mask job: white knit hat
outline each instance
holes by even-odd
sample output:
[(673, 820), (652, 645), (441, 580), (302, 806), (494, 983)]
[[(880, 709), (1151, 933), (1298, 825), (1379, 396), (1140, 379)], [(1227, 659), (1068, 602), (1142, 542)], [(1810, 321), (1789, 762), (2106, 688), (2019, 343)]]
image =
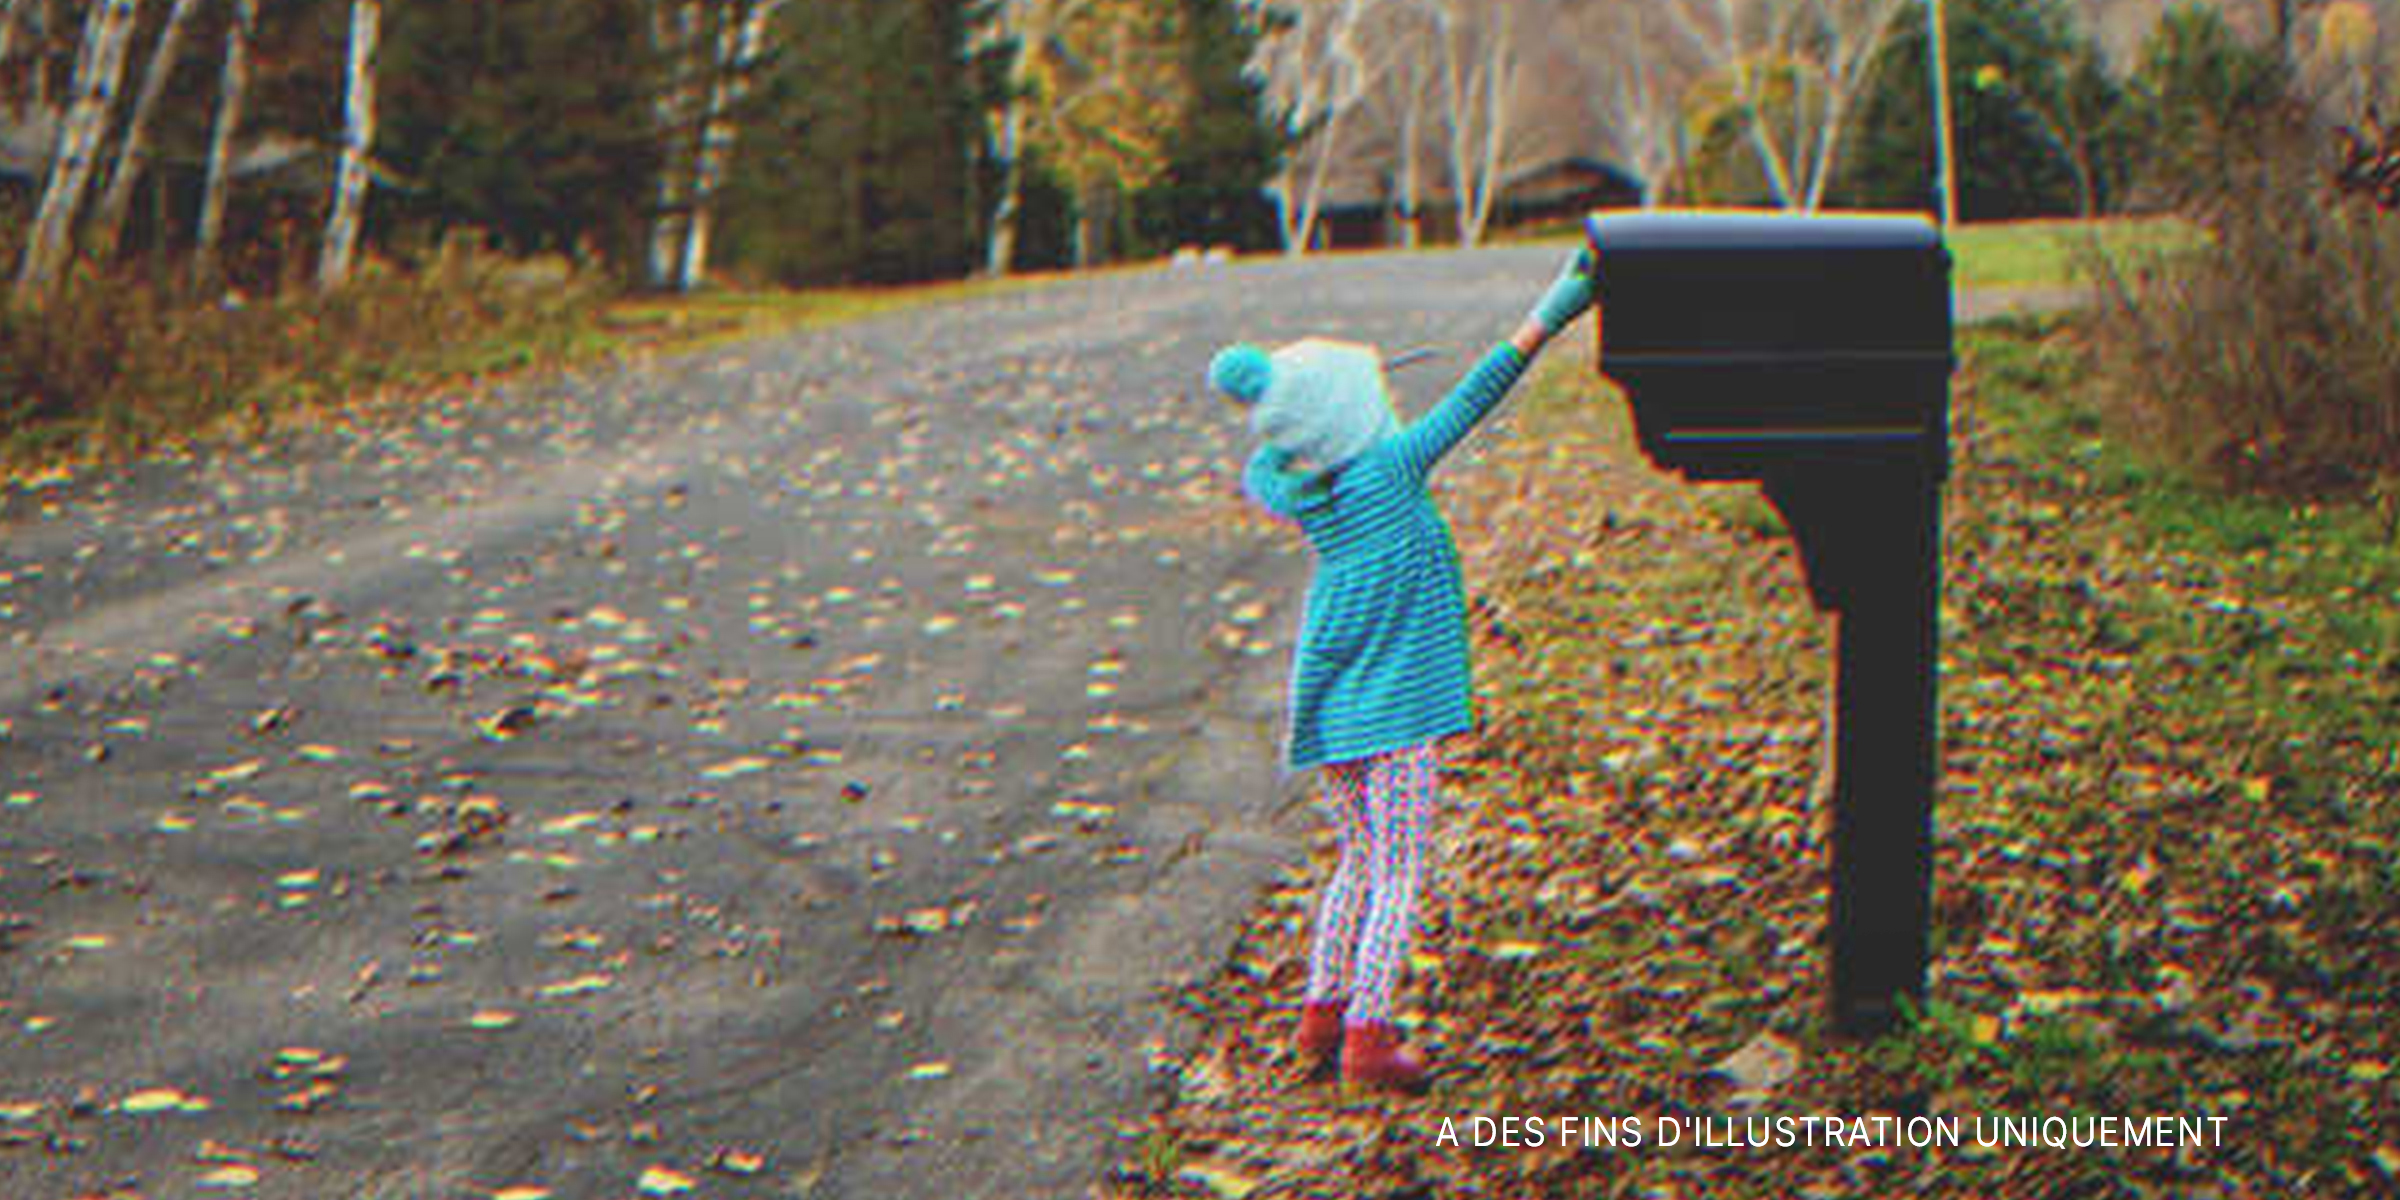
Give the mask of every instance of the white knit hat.
[(1378, 352), (1372, 346), (1314, 338), (1293, 342), (1269, 355), (1271, 369), (1249, 418), (1252, 432), (1267, 443), (1302, 457), (1319, 470), (1338, 468), (1399, 428)]

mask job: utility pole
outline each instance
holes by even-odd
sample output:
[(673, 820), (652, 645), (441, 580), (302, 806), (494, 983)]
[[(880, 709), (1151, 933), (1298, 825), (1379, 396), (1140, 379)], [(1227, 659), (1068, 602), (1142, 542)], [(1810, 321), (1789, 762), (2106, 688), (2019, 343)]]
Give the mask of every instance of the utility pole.
[(1944, 0), (1928, 0), (1929, 40), (1936, 140), (1937, 185), (1940, 201), (1940, 224), (1945, 235), (1956, 225), (1957, 216), (1955, 148), (1950, 103), (1948, 52)]

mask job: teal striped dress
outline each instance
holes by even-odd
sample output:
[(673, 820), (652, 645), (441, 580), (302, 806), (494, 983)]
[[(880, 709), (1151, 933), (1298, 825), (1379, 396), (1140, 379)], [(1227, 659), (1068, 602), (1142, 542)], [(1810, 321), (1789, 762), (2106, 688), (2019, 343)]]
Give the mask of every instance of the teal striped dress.
[(1289, 455), (1264, 446), (1248, 461), (1244, 488), (1267, 511), (1298, 524), (1316, 552), (1317, 566), (1307, 597), (1290, 683), (1286, 761), (1292, 771), (1406, 748), (1473, 727), (1464, 587), (1451, 530), (1426, 490), (1430, 470), (1502, 399), (1523, 373), (1528, 361), (1514, 346), (1497, 346), (1426, 415), (1356, 456), (1329, 480), (1293, 470)]

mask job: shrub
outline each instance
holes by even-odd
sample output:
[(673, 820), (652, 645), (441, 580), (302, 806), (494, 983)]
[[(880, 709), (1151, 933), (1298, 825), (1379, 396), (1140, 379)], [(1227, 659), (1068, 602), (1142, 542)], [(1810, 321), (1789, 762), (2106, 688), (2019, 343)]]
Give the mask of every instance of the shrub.
[(470, 239), (453, 238), (412, 265), (378, 260), (363, 263), (348, 286), (328, 294), (297, 284), (255, 300), (232, 291), (204, 298), (177, 284), (80, 268), (39, 310), (0, 308), (0, 430), (7, 431), (6, 457), (21, 463), (66, 451), (131, 450), (208, 433), (231, 417), (255, 423), (292, 404), (334, 400), (405, 377), (482, 369), (553, 352), (594, 320), (603, 289), (559, 260), (514, 261), (486, 252)]
[(2256, 139), (2209, 183), (2194, 212), (2207, 234), (2198, 247), (2099, 265), (2101, 357), (2115, 377), (2116, 406), (2154, 444), (2223, 485), (2309, 495), (2390, 489), (2400, 473), (2400, 315), (2389, 301), (2400, 276), (2400, 218), (2330, 186), (2327, 159), (2308, 148), (2330, 144), (2322, 130)]

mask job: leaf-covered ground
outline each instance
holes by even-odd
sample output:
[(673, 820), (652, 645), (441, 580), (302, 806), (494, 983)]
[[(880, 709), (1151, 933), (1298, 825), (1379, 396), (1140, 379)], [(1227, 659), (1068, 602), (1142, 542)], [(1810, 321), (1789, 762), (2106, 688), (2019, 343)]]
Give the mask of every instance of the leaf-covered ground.
[[(1935, 951), (1928, 1011), (1904, 1033), (1867, 1045), (1830, 1040), (1822, 1025), (1825, 824), (1813, 794), (1830, 641), (1772, 509), (1743, 487), (1694, 488), (1650, 471), (1585, 361), (1551, 361), (1527, 388), (1513, 430), (1446, 483), (1473, 591), (1483, 729), (1453, 751), (1431, 895), (1401, 1009), (1438, 1071), (1425, 1098), (1393, 1099), (1308, 1081), (1288, 1048), (1304, 963), (1311, 884), (1331, 855), (1266, 899), (1224, 974), (1189, 1000), (1214, 1022), (1163, 1114), (1127, 1135), (1114, 1196), (2381, 1196), (2400, 1188), (2400, 1115), (2391, 1080), (2400, 943), (2391, 740), (2400, 693), (2400, 550), (2373, 514), (2224, 499), (2191, 491), (2111, 442), (2084, 395), (2071, 331), (2004, 325), (1965, 337), (1947, 515)], [(1657, 1120), (1881, 1115), (1959, 1118), (1968, 1144), (1953, 1148), (1657, 1146)], [(2218, 1145), (2178, 1148), (1975, 1146), (1976, 1119), (2213, 1117)], [(1630, 1150), (1560, 1144), (1562, 1116), (1639, 1120), (1650, 1137)], [(1473, 1146), (1474, 1117), (1539, 1117), (1543, 1145)]]

